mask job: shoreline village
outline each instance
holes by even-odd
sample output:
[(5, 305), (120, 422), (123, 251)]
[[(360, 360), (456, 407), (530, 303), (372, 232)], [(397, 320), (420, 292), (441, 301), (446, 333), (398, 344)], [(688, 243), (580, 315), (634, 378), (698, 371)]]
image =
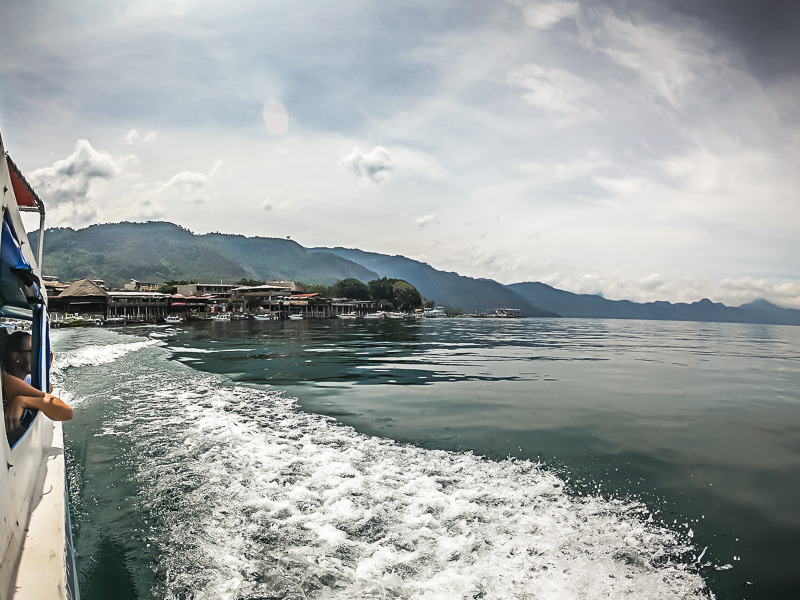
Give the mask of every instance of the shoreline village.
[(305, 285), (292, 281), (271, 281), (256, 285), (243, 285), (216, 283), (195, 283), (174, 285), (174, 293), (162, 293), (163, 284), (140, 282), (134, 279), (124, 286), (125, 290), (110, 290), (101, 279), (83, 279), (70, 283), (62, 283), (54, 276), (44, 276), (43, 280), (47, 291), (52, 327), (66, 327), (90, 325), (115, 325), (145, 323), (182, 323), (192, 321), (229, 320), (268, 320), (341, 319), (373, 319), (436, 318), (455, 316), (510, 318), (522, 318), (521, 310), (514, 308), (499, 308), (471, 315), (461, 315), (459, 311), (449, 311), (431, 302), (423, 303), (422, 299), (410, 305), (400, 306), (379, 300), (330, 297), (317, 292), (307, 293)]

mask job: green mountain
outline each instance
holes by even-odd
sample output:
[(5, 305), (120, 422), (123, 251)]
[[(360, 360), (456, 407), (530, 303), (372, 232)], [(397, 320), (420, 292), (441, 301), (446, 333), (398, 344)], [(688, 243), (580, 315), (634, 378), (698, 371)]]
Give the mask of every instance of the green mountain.
[[(542, 311), (515, 292), (492, 280), (470, 278), (435, 270), (428, 265), (399, 256), (389, 256), (341, 248), (331, 249), (306, 249), (292, 240), (213, 233), (199, 236), (175, 224), (164, 222), (128, 223), (92, 225), (84, 229), (54, 228), (45, 232), (44, 272), (66, 282), (86, 277), (104, 279), (109, 286), (120, 287), (132, 279), (156, 283), (172, 280), (220, 281), (233, 283), (242, 279), (291, 280), (314, 284), (331, 285), (340, 279), (353, 278), (366, 282), (381, 277), (404, 279), (416, 287), (423, 296), (449, 308), (472, 312), (500, 307), (519, 308), (525, 316), (558, 316), (551, 312)], [(34, 233), (30, 242), (37, 244)]]
[[(47, 230), (45, 237), (44, 273), (68, 282), (87, 277), (103, 279), (112, 287), (120, 287), (131, 279), (156, 283), (180, 279), (233, 283), (243, 278), (266, 280), (291, 280), (314, 284), (332, 285), (338, 280), (353, 278), (366, 282), (381, 277), (404, 279), (416, 287), (426, 298), (446, 307), (472, 312), (503, 307), (520, 309), (525, 316), (555, 316), (593, 318), (705, 321), (800, 325), (800, 311), (781, 308), (763, 300), (732, 308), (706, 299), (691, 304), (662, 302), (642, 303), (608, 300), (598, 296), (575, 294), (533, 281), (505, 286), (490, 279), (475, 279), (437, 270), (426, 264), (406, 258), (343, 248), (304, 248), (292, 240), (220, 234), (197, 235), (170, 222), (96, 224), (85, 229), (57, 228)], [(36, 233), (29, 240), (37, 247)]]
[(292, 280), (306, 283), (331, 285), (342, 279), (353, 278), (366, 282), (378, 278), (377, 274), (361, 265), (331, 254), (320, 255), (310, 252), (302, 246), (293, 241), (277, 238), (248, 237), (213, 233), (198, 237), (205, 243), (212, 245), (251, 274), (249, 278), (268, 280)]
[(354, 249), (337, 248), (310, 248), (311, 253), (331, 253), (362, 265), (381, 276), (401, 278), (415, 286), (423, 296), (449, 308), (459, 308), (468, 313), (472, 313), (504, 307), (520, 309), (523, 315), (531, 317), (558, 316), (555, 311), (543, 310), (506, 286), (490, 279), (474, 279), (451, 272), (439, 271), (427, 264), (400, 256), (391, 256)]
[[(60, 280), (71, 281), (86, 277), (104, 279), (111, 287), (120, 287), (131, 279), (150, 282), (163, 282), (169, 280), (189, 280), (235, 282), (243, 278), (267, 280), (292, 280), (331, 285), (341, 278), (353, 277), (366, 281), (376, 278), (376, 274), (361, 266), (336, 256), (310, 253), (297, 243), (289, 240), (217, 234), (197, 235), (176, 225), (164, 222), (126, 223), (92, 225), (84, 229), (58, 228), (46, 230), (44, 241), (44, 274), (57, 276)], [(37, 244), (35, 232), (31, 237), (31, 244)]]

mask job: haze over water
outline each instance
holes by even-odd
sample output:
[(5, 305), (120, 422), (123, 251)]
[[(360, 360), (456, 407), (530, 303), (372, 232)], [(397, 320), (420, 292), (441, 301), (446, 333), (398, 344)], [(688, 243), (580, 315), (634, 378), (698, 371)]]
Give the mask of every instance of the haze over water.
[(800, 330), (791, 327), (630, 321), (445, 319), (395, 322), (206, 322), (179, 328), (159, 327), (55, 331), (57, 381), (76, 406), (76, 419), (65, 427), (78, 565), (84, 598), (441, 598), (659, 597), (775, 598), (796, 596), (800, 585), (794, 566), (800, 551), (800, 522), (795, 509), (800, 498)]

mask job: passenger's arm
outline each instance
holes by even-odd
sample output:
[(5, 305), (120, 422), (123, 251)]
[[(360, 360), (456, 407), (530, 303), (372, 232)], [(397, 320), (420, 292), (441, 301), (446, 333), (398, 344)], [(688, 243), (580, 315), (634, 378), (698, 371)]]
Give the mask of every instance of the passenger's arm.
[[(54, 421), (62, 421), (71, 420), (73, 416), (73, 410), (68, 405), (58, 398), (50, 394), (46, 394), (42, 397), (26, 396), (15, 396), (9, 403), (10, 407), (15, 401), (21, 405), (22, 409), (39, 410)], [(19, 409), (20, 415), (23, 410)]]
[(55, 396), (38, 390), (20, 379), (3, 372), (2, 377), (3, 391), (9, 400), (6, 409), (6, 424), (10, 431), (19, 426), (19, 419), (24, 409), (40, 410), (53, 421), (63, 421), (72, 419), (73, 413), (72, 408)]

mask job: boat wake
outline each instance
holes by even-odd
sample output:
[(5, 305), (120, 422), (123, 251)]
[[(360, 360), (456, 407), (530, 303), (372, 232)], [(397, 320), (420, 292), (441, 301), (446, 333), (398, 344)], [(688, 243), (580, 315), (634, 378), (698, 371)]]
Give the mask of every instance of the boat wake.
[(97, 366), (110, 363), (129, 353), (138, 351), (143, 348), (164, 343), (156, 339), (150, 339), (145, 341), (100, 345), (86, 345), (80, 348), (62, 354), (56, 353), (53, 359), (53, 370), (57, 373), (67, 368), (72, 367)]
[[(150, 534), (140, 542), (158, 546), (156, 597), (205, 599), (308, 598), (498, 599), (519, 598), (645, 598), (678, 599), (711, 597), (703, 579), (693, 567), (691, 537), (654, 524), (644, 504), (569, 494), (562, 480), (533, 462), (510, 460), (495, 462), (469, 454), (422, 449), (359, 433), (326, 417), (299, 411), (294, 400), (259, 388), (232, 385), (220, 376), (200, 374), (179, 363), (164, 360), (165, 348), (147, 348), (152, 361), (133, 355), (130, 343), (125, 352), (113, 350), (114, 368), (137, 397), (117, 399), (119, 406), (97, 435), (113, 436), (126, 449), (139, 495), (134, 508), (147, 516)], [(93, 363), (78, 351), (63, 358), (62, 368), (76, 368)]]

